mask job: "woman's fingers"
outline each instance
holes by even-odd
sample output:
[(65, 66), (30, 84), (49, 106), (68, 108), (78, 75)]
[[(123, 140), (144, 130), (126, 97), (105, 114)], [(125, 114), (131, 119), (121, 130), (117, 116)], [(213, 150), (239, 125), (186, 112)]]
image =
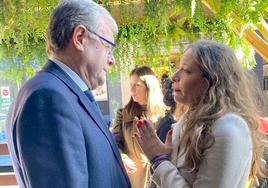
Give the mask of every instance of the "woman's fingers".
[(152, 156), (151, 152), (153, 152), (153, 148), (151, 146), (150, 140), (149, 142), (145, 139), (139, 135), (140, 134), (136, 132), (135, 134), (134, 132), (134, 137), (140, 146), (142, 150), (149, 160), (151, 160), (151, 154)]
[(156, 135), (151, 122), (145, 119), (141, 120), (140, 120), (136, 123), (136, 127), (139, 133), (143, 140), (144, 139), (149, 139), (155, 137), (156, 137)]
[(138, 141), (139, 145), (143, 148), (143, 146), (142, 139), (140, 138), (142, 138), (138, 132), (135, 132), (133, 136), (134, 136), (134, 138)]
[(166, 145), (171, 147), (172, 143), (172, 139), (173, 129), (172, 127), (168, 132), (166, 136), (166, 137), (165, 143)]
[(136, 124), (137, 131), (138, 132), (134, 133), (134, 136), (144, 153), (148, 158), (150, 160), (156, 156), (160, 154), (166, 153), (169, 154), (171, 150), (171, 142), (172, 130), (169, 131), (166, 142), (167, 144), (162, 143), (160, 139), (159, 139), (149, 121), (145, 120), (139, 120)]
[[(139, 134), (139, 137), (141, 133), (140, 129), (142, 125), (142, 121), (140, 120), (138, 120), (135, 125), (136, 127), (136, 129)], [(135, 135), (134, 134), (134, 136), (135, 136)]]

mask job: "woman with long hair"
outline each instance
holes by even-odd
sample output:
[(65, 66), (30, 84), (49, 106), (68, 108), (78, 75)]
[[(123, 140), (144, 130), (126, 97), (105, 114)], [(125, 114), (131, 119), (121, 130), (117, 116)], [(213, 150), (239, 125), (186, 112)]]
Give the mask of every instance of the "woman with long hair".
[(151, 121), (155, 129), (157, 125), (158, 120), (165, 115), (166, 107), (163, 101), (163, 97), (160, 86), (159, 82), (153, 71), (147, 66), (141, 66), (143, 67), (138, 67), (132, 70), (130, 74), (130, 92), (131, 96), (130, 100), (126, 106), (122, 109), (118, 110), (115, 118), (114, 125), (112, 132), (113, 132), (118, 146), (121, 151), (122, 159), (129, 176), (131, 182), (132, 188), (143, 188), (148, 184), (149, 162), (147, 158), (143, 153), (140, 147), (133, 136), (134, 132), (136, 132), (136, 128), (135, 125), (138, 120), (145, 117)]
[(173, 93), (175, 101), (186, 105), (188, 109), (169, 132), (165, 144), (161, 142), (147, 120), (141, 120), (137, 122), (136, 126), (138, 130), (134, 135), (146, 155), (150, 161), (154, 170), (153, 177), (154, 182), (160, 187), (167, 188), (171, 188), (175, 187), (182, 188), (187, 187), (210, 188), (244, 188), (249, 177), (255, 177), (262, 173), (262, 165), (261, 158), (263, 154), (263, 136), (258, 129), (257, 117), (258, 113), (252, 90), (248, 83), (249, 78), (248, 73), (238, 61), (233, 51), (225, 45), (211, 41), (198, 41), (188, 46), (181, 58), (179, 70), (175, 72), (172, 78), (173, 82)]
[(130, 74), (130, 93), (131, 97), (127, 105), (123, 109), (119, 109), (115, 117), (114, 126), (112, 130), (113, 133), (118, 146), (121, 151), (121, 155), (126, 169), (128, 173), (130, 180), (132, 188), (141, 188), (146, 187), (148, 179), (149, 167), (149, 162), (147, 158), (143, 153), (140, 147), (133, 136), (133, 134), (136, 130), (135, 123), (143, 117), (150, 119), (153, 123), (154, 128), (156, 127), (159, 119), (165, 115), (166, 106), (163, 101), (163, 97), (160, 86), (159, 82), (152, 69), (146, 66), (141, 66), (143, 67), (138, 67), (132, 70)]

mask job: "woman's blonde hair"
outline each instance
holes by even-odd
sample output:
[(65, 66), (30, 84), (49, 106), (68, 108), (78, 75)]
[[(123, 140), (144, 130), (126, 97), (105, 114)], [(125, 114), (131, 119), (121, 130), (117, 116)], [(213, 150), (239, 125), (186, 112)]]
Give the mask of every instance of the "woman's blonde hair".
[[(141, 66), (136, 68), (131, 71), (130, 76), (137, 75), (144, 83), (146, 87), (147, 99), (146, 115), (148, 119), (152, 120), (154, 122), (158, 120), (160, 118), (165, 116), (165, 112), (167, 108), (163, 101), (163, 95), (160, 86), (159, 82), (153, 71), (149, 67), (145, 66)], [(129, 102), (126, 106), (127, 112), (136, 114), (138, 110), (139, 112), (139, 105), (135, 102), (133, 101), (132, 96)]]
[(262, 172), (261, 158), (263, 155), (263, 147), (262, 138), (264, 137), (258, 130), (257, 116), (258, 110), (255, 104), (255, 99), (253, 96), (253, 90), (250, 85), (249, 82), (252, 77), (247, 70), (243, 69), (242, 65), (238, 61), (233, 51), (228, 46), (211, 41), (198, 41), (188, 46), (186, 50), (191, 50), (192, 56), (195, 62), (197, 62), (200, 68), (203, 73), (203, 77), (208, 80), (209, 86), (207, 93), (202, 96), (198, 104), (194, 107), (190, 107), (185, 114), (184, 123), (185, 123), (183, 136), (180, 141), (186, 145), (184, 152), (186, 155), (186, 161), (184, 165), (194, 170), (198, 170), (198, 167), (202, 159), (205, 150), (212, 146), (214, 142), (214, 137), (212, 133), (212, 126), (214, 122), (224, 114), (229, 112), (237, 114), (243, 118), (247, 123), (251, 133), (253, 147), (253, 151), (252, 165), (250, 175), (255, 177)]

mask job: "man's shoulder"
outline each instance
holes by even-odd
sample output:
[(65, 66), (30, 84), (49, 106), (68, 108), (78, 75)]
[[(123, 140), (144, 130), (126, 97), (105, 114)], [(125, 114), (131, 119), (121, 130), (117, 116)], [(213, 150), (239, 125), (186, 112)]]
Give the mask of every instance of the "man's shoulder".
[(55, 76), (54, 75), (47, 72), (42, 72), (38, 73), (33, 77), (26, 82), (20, 89), (17, 95), (17, 98), (27, 98), (33, 94), (34, 93), (46, 93), (48, 96), (50, 92), (49, 91), (53, 92), (54, 91), (59, 93), (61, 92), (66, 93), (67, 88), (65, 84), (59, 79)]
[(41, 72), (37, 72), (36, 75), (31, 78), (25, 83), (23, 87), (27, 87), (32, 86), (30, 87), (37, 86), (41, 86), (39, 87), (46, 85), (53, 85), (51, 86), (58, 84), (62, 82), (58, 77), (51, 73), (46, 71), (39, 71)]

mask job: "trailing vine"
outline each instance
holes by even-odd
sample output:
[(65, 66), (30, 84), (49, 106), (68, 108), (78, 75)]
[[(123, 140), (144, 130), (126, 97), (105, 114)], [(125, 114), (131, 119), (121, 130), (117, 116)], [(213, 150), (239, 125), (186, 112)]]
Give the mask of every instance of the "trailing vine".
[[(118, 15), (117, 20), (120, 24), (119, 33), (117, 40), (118, 47), (115, 52), (115, 56), (117, 61), (116, 67), (111, 70), (111, 75), (115, 74), (119, 71), (128, 71), (135, 65), (146, 65), (150, 66), (160, 75), (165, 72), (170, 73), (178, 60), (180, 55), (183, 51), (184, 45), (200, 38), (211, 39), (224, 42), (235, 49), (242, 50), (244, 54), (244, 65), (248, 67), (254, 67), (255, 63), (251, 48), (243, 39), (243, 31), (238, 37), (234, 32), (233, 28), (238, 25), (242, 28), (253, 27), (263, 18), (267, 20), (268, 16), (268, 0), (206, 0), (210, 5), (211, 10), (204, 6), (203, 0), (149, 0), (131, 1), (127, 0), (113, 1), (103, 0), (98, 2), (103, 4), (114, 14)], [(29, 77), (44, 64), (46, 58), (45, 49), (45, 34), (49, 15), (53, 7), (57, 4), (58, 0), (2, 0), (0, 3), (0, 26), (2, 30), (0, 34), (0, 62), (1, 77), (8, 79), (19, 85), (24, 79)]]

